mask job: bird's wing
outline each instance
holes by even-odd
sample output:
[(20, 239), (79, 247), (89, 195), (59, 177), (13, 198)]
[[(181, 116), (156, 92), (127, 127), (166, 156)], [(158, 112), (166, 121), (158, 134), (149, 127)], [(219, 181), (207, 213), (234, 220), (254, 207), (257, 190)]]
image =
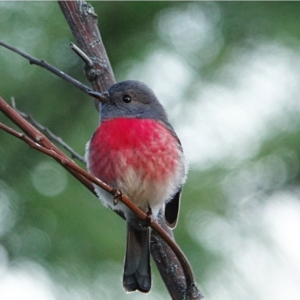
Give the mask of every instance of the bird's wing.
[(176, 193), (172, 199), (168, 202), (166, 203), (165, 210), (165, 218), (167, 225), (170, 229), (174, 229), (176, 226), (178, 218), (179, 213), (180, 203), (182, 188), (180, 188)]
[[(167, 225), (170, 229), (174, 229), (176, 227), (178, 219), (179, 213), (181, 196), (182, 190), (182, 186), (181, 186), (171, 200), (166, 203), (165, 208), (165, 218)], [(180, 141), (171, 124), (165, 121), (160, 121), (161, 123), (170, 130), (170, 131), (176, 139), (181, 150), (182, 152), (182, 146)]]

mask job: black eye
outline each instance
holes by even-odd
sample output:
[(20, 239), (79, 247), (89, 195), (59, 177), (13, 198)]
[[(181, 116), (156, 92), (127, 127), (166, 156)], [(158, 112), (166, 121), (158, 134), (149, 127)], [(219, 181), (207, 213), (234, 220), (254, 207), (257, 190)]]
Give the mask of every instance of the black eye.
[(130, 103), (131, 101), (131, 97), (128, 95), (124, 95), (122, 99), (124, 103)]

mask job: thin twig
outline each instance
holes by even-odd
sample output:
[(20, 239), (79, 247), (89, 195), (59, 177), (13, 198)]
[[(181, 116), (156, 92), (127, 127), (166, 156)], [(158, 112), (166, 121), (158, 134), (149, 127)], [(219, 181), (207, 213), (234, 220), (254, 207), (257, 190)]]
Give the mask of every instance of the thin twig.
[(82, 50), (77, 46), (73, 43), (70, 43), (70, 48), (83, 60), (88, 67), (93, 68), (94, 64), (92, 60), (86, 55), (88, 54), (85, 54), (83, 50)]
[(2, 46), (22, 56), (28, 60), (30, 64), (33, 64), (41, 67), (47, 70), (61, 78), (70, 83), (81, 90), (87, 94), (92, 90), (91, 88), (85, 85), (68, 75), (63, 72), (45, 61), (46, 60), (41, 60), (34, 57), (23, 51), (4, 42), (0, 40), (0, 46)]
[(25, 119), (31, 124), (41, 131), (45, 133), (48, 138), (52, 141), (56, 142), (60, 145), (70, 153), (71, 157), (78, 160), (84, 164), (86, 164), (84, 157), (80, 155), (72, 148), (59, 137), (54, 134), (51, 130), (46, 127), (42, 125), (37, 121), (30, 115), (17, 109), (16, 104), (14, 97), (11, 98), (12, 102), (12, 107)]

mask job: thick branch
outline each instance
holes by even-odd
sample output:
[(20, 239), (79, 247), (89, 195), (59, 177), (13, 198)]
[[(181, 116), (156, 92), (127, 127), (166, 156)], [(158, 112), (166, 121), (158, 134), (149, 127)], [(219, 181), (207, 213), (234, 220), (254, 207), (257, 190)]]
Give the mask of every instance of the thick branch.
[(94, 12), (94, 8), (89, 4), (84, 1), (58, 1), (61, 9), (67, 21), (80, 49), (92, 60), (93, 64), (92, 66), (86, 65), (85, 69), (87, 78), (91, 83), (94, 90), (102, 92), (116, 82), (115, 79), (112, 68), (99, 32), (97, 21), (98, 15)]

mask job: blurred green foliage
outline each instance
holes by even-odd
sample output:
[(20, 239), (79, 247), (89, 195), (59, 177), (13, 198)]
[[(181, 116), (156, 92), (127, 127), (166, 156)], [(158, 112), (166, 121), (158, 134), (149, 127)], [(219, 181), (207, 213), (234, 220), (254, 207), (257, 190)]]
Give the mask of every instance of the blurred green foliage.
[[(136, 74), (136, 79), (144, 78), (161, 72), (159, 61), (150, 68), (149, 75), (145, 74), (143, 65), (151, 55), (161, 49), (179, 58), (192, 73), (181, 95), (165, 102), (175, 127), (190, 123), (182, 107), (189, 105), (196, 107), (199, 91), (214, 85), (234, 89), (238, 84), (235, 62), (242, 58), (251, 65), (259, 58), (249, 55), (261, 45), (270, 45), (287, 51), (283, 56), (287, 61), (300, 50), (299, 2), (100, 2), (92, 2), (99, 19), (99, 28), (118, 81), (126, 79), (129, 74)], [(0, 131), (0, 242), (9, 256), (9, 264), (25, 260), (37, 262), (45, 268), (53, 280), (63, 286), (84, 285), (92, 289), (92, 282), (99, 277), (99, 285), (113, 291), (106, 294), (106, 299), (116, 299), (122, 295), (121, 278), (123, 257), (125, 248), (125, 229), (123, 220), (107, 209), (87, 190), (49, 158), (31, 149), (20, 141)], [(298, 200), (300, 148), (298, 109), (299, 97), (296, 89), (290, 89), (287, 85), (285, 96), (294, 99), (293, 106), (266, 125), (266, 133), (256, 132), (261, 138), (256, 150), (240, 159), (217, 158), (207, 166), (190, 163), (190, 170), (183, 197), (179, 224), (175, 232), (176, 239), (191, 262), (197, 279), (207, 298), (222, 299), (249, 299), (233, 283), (227, 288), (225, 280), (236, 282), (257, 299), (272, 299), (245, 278), (241, 279), (237, 270), (230, 272), (224, 262), (227, 257), (233, 258), (234, 252), (226, 248), (224, 240), (237, 248), (250, 241), (265, 244), (276, 251), (272, 238), (262, 230), (266, 224), (259, 223), (264, 217), (260, 214), (273, 194), (293, 192)], [(98, 116), (91, 99), (72, 86), (42, 69), (31, 65), (24, 59), (4, 48), (0, 48), (1, 96), (7, 101), (14, 97), (19, 109), (33, 115), (35, 119), (53, 131), (83, 156), (86, 144), (98, 124)], [(52, 64), (88, 85), (82, 71), (82, 63), (69, 48), (69, 43), (74, 41), (57, 2), (0, 2), (0, 39)], [(208, 34), (198, 51), (186, 47), (200, 37), (193, 34), (190, 40), (184, 39), (191, 32), (183, 30), (186, 24), (178, 24), (178, 30), (182, 28), (184, 45), (160, 29), (164, 24), (173, 24), (172, 19), (167, 23), (166, 16), (178, 17), (181, 12), (189, 13), (192, 21), (195, 16), (191, 13), (198, 10), (206, 17), (206, 22), (212, 26), (214, 34)], [(165, 299), (167, 293), (154, 267), (155, 272), (153, 299)], [(239, 244), (234, 244), (232, 238), (234, 227), (240, 235)], [(204, 238), (201, 234), (202, 228), (213, 227)], [(1, 113), (0, 121), (15, 128)], [(161, 83), (160, 90), (168, 87), (166, 78)], [(289, 65), (291, 70), (300, 64), (297, 60)], [(195, 109), (193, 113), (200, 119), (202, 111)], [(276, 66), (278, 62), (276, 57), (270, 64)], [(63, 298), (64, 293), (58, 292), (57, 299)], [(220, 227), (224, 229), (224, 233), (217, 234)], [(142, 299), (142, 295), (135, 295), (136, 299)], [(258, 68), (257, 73), (265, 71)], [(200, 137), (193, 135), (195, 141)], [(96, 299), (96, 293), (90, 299)]]

